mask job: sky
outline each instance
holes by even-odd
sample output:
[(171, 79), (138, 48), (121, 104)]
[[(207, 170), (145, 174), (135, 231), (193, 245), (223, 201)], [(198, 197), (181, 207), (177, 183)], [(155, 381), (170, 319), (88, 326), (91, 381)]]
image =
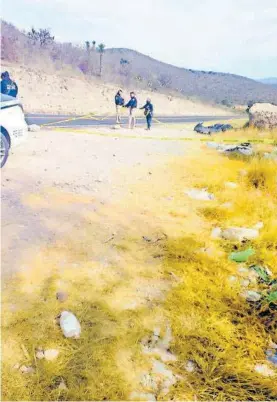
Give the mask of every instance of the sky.
[(247, 76), (252, 78), (277, 77), (277, 0), (129, 0), (9, 0), (2, 9), (2, 18), (21, 29), (40, 28), (49, 28), (57, 40), (82, 44), (87, 40), (96, 40), (97, 43), (104, 42), (108, 48), (113, 47), (131, 48), (157, 59), (180, 67), (227, 72)]

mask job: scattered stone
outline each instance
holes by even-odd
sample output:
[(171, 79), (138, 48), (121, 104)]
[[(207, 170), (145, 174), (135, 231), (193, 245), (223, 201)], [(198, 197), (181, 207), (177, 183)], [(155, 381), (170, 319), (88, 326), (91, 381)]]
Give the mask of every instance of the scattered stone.
[(40, 126), (39, 126), (35, 124), (32, 124), (28, 126), (28, 131), (32, 132), (36, 132), (40, 131)]
[(262, 221), (258, 222), (255, 226), (254, 224), (253, 228), (259, 230), (263, 228), (264, 227), (264, 223)]
[(229, 276), (229, 278), (228, 278), (230, 282), (236, 282), (238, 278), (235, 276)]
[(161, 362), (157, 360), (153, 360), (153, 362), (152, 373), (162, 377), (166, 377), (169, 381), (168, 385), (170, 386), (175, 384), (177, 380), (175, 376), (172, 371), (167, 368), (164, 363)]
[(17, 370), (19, 370), (20, 366), (19, 362), (18, 364), (17, 362), (12, 368), (12, 369)]
[(117, 130), (121, 128), (121, 125), (119, 124), (115, 124), (112, 128), (112, 129)]
[(56, 294), (56, 299), (60, 301), (61, 302), (63, 302), (67, 300), (68, 298), (68, 293), (64, 291), (58, 291)]
[(156, 401), (156, 399), (155, 395), (151, 393), (148, 393), (138, 392), (135, 391), (131, 393), (129, 397), (129, 400), (136, 401)]
[(239, 274), (246, 275), (248, 275), (249, 271), (244, 265), (245, 264), (241, 264), (238, 268), (238, 270), (237, 270)]
[(46, 360), (51, 361), (55, 360), (58, 356), (59, 355), (59, 351), (56, 349), (49, 349), (44, 351), (44, 356)]
[(277, 366), (277, 354), (276, 350), (272, 350), (268, 349), (266, 352), (267, 358), (268, 361), (274, 365)]
[(215, 196), (207, 191), (206, 189), (189, 189), (191, 190), (186, 190), (185, 193), (186, 194), (191, 198), (193, 199), (205, 201), (210, 201), (215, 199)]
[(270, 340), (268, 347), (271, 349), (277, 349), (277, 344), (275, 342), (271, 341)]
[(262, 375), (266, 377), (271, 377), (275, 376), (275, 374), (274, 370), (270, 368), (267, 364), (259, 364), (255, 365), (254, 369), (257, 373)]
[(203, 247), (204, 248), (200, 248), (199, 251), (200, 252), (208, 255), (211, 256), (214, 254), (213, 249), (208, 247), (207, 248)]
[(241, 295), (246, 298), (247, 301), (252, 302), (258, 302), (261, 298), (262, 297), (260, 293), (257, 292), (252, 290), (249, 290), (245, 292)]
[(143, 240), (145, 240), (145, 241), (150, 243), (151, 241), (152, 243), (152, 239), (146, 236), (142, 236)]
[(250, 281), (247, 279), (245, 279), (241, 281), (241, 285), (244, 287), (248, 287), (250, 285)]
[(232, 182), (226, 182), (224, 183), (226, 188), (234, 189), (238, 187), (238, 185), (236, 183)]
[(60, 391), (67, 391), (68, 389), (64, 381), (62, 380), (59, 385), (58, 388)]
[(243, 177), (247, 176), (248, 173), (246, 169), (242, 169), (240, 170), (239, 171), (239, 175)]
[(196, 365), (192, 360), (188, 360), (184, 367), (187, 372), (191, 373), (195, 371), (196, 369)]
[(223, 152), (226, 154), (236, 153), (241, 154), (247, 156), (251, 156), (253, 153), (254, 152), (252, 147), (250, 143), (243, 143), (239, 145), (230, 145), (224, 148)]
[(80, 338), (81, 331), (81, 327), (79, 322), (75, 315), (72, 313), (67, 311), (63, 311), (60, 316), (60, 326), (62, 330), (65, 337), (70, 338), (76, 338), (74, 339)]
[(214, 239), (220, 239), (221, 237), (222, 229), (218, 227), (214, 228), (213, 228), (211, 233), (211, 237)]
[(238, 241), (242, 242), (243, 241), (256, 239), (259, 235), (259, 231), (256, 229), (247, 228), (241, 227), (229, 227), (231, 228), (223, 229), (221, 232), (221, 238), (232, 241)]
[(28, 367), (24, 365), (22, 366), (21, 366), (19, 370), (20, 370), (22, 374), (33, 374), (35, 372), (34, 368), (30, 366)]
[(39, 349), (36, 353), (36, 358), (40, 360), (44, 359), (45, 357), (44, 352), (40, 350)]
[(258, 128), (265, 128), (272, 129), (277, 127), (277, 106), (269, 103), (256, 103), (248, 110), (249, 116), (249, 124), (254, 126)]
[(141, 381), (141, 385), (146, 388), (148, 389), (157, 390), (158, 387), (157, 383), (151, 374), (147, 373), (146, 373), (142, 375)]
[(272, 161), (277, 161), (277, 148), (275, 148), (272, 152), (268, 153), (264, 153), (264, 157), (267, 159), (274, 160)]
[(231, 209), (233, 207), (233, 203), (231, 202), (227, 202), (223, 204), (222, 203), (221, 207), (227, 209)]

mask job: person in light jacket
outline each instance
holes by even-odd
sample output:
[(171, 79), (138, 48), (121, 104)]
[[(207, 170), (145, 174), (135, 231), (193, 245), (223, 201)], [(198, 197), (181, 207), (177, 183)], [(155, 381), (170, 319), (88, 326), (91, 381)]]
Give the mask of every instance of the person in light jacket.
[(124, 106), (129, 109), (129, 129), (131, 129), (135, 128), (136, 124), (136, 117), (137, 103), (137, 99), (134, 92), (131, 92), (130, 94), (130, 98), (129, 102)]
[(123, 105), (124, 107), (124, 98), (122, 96), (122, 89), (119, 89), (115, 96), (116, 115), (116, 123), (119, 124), (120, 124), (121, 120), (121, 110)]

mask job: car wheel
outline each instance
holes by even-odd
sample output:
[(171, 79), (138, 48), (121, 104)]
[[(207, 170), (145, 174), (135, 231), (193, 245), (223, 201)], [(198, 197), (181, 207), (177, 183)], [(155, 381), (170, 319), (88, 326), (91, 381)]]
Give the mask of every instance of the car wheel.
[(1, 165), (1, 169), (4, 166), (8, 158), (9, 152), (9, 145), (8, 141), (5, 136), (1, 133), (1, 140), (0, 151)]

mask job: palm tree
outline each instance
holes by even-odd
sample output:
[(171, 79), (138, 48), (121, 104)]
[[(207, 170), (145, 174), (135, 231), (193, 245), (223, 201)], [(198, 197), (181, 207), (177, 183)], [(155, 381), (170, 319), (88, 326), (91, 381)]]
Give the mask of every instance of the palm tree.
[(97, 51), (99, 52), (100, 56), (100, 78), (102, 75), (102, 60), (105, 49), (105, 44), (101, 43), (98, 46)]
[(96, 41), (94, 41), (96, 40), (92, 41), (92, 49), (95, 50), (96, 45)]

